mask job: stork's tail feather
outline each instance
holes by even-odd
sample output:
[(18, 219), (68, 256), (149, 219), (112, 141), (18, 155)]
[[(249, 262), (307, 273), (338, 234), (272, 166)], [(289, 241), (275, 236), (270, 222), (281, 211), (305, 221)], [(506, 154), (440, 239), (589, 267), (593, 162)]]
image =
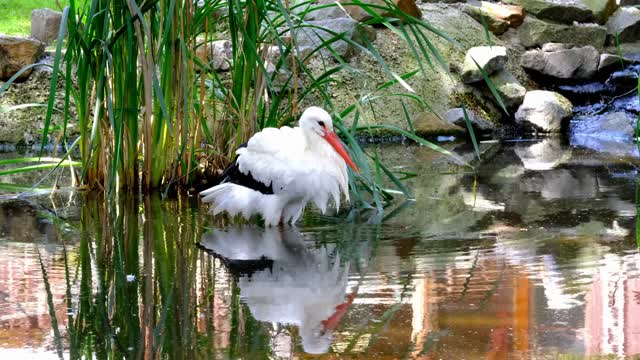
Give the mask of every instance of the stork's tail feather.
[(210, 212), (214, 215), (227, 211), (231, 216), (241, 214), (247, 219), (256, 212), (256, 204), (259, 200), (256, 194), (253, 190), (249, 189), (230, 183), (223, 183), (201, 192), (202, 201), (206, 203), (213, 203)]
[(256, 214), (261, 214), (264, 218), (266, 224), (270, 226), (278, 224), (281, 216), (283, 207), (279, 200), (271, 195), (266, 195), (243, 186), (232, 183), (223, 183), (201, 192), (203, 202), (212, 204), (210, 212), (214, 215), (224, 212), (226, 212), (233, 216), (240, 215), (247, 219)]

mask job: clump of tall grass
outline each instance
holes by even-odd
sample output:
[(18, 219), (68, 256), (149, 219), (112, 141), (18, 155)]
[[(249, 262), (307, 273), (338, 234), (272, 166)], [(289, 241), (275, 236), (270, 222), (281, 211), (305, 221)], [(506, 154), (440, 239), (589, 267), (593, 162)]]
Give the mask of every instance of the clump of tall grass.
[[(72, 0), (64, 12), (53, 69), (52, 84), (62, 77), (65, 83), (65, 109), (54, 109), (52, 99), (49, 103), (42, 139), (47, 139), (53, 111), (60, 110), (65, 114), (63, 130), (71, 120), (77, 123), (80, 137), (70, 145), (64, 133), (62, 139), (70, 153), (77, 146), (82, 167), (78, 177), (83, 185), (109, 191), (124, 189), (149, 191), (163, 187), (190, 186), (205, 164), (208, 169), (221, 168), (233, 155), (233, 150), (261, 128), (290, 124), (301, 114), (300, 104), (312, 97), (325, 102), (321, 105), (333, 111), (337, 128), (353, 151), (354, 162), (363, 170), (362, 175), (352, 182), (352, 189), (366, 189), (380, 210), (382, 199), (391, 197), (381, 185), (385, 176), (405, 194), (409, 191), (398, 178), (373, 155), (365, 153), (356, 140), (357, 131), (377, 126), (358, 126), (360, 108), (380, 97), (364, 96), (345, 109), (335, 109), (327, 87), (335, 73), (351, 70), (349, 65), (333, 48), (339, 40), (366, 53), (385, 70), (388, 80), (379, 90), (399, 83), (405, 90), (400, 96), (425, 108), (429, 107), (409, 86), (405, 80), (434, 66), (448, 67), (429, 39), (433, 36), (448, 37), (422, 20), (403, 13), (392, 1), (372, 4), (356, 0), (339, 6), (358, 6), (369, 14), (371, 19), (357, 25), (387, 27), (406, 42), (417, 60), (418, 68), (406, 74), (398, 74), (389, 68), (372, 43), (363, 35), (356, 41), (332, 30), (304, 21), (307, 14), (337, 5), (333, 4), (316, 5), (311, 1), (291, 2), (279, 0), (206, 0), (195, 3), (191, 0), (92, 0), (81, 8)], [(230, 40), (232, 51), (228, 73), (211, 72), (207, 63), (195, 56), (199, 46), (221, 38)], [(456, 156), (413, 134), (409, 112), (404, 109), (410, 131), (382, 125), (376, 127), (391, 130), (448, 155)], [(303, 32), (330, 34), (306, 52), (301, 51), (297, 35)], [(320, 72), (309, 67), (309, 59), (330, 52), (332, 59), (323, 59), (323, 67)], [(77, 110), (77, 119), (69, 119), (71, 98)], [(347, 128), (341, 120), (353, 115), (353, 125)], [(67, 32), (67, 50), (63, 54), (61, 46)], [(56, 92), (51, 86), (51, 100)]]

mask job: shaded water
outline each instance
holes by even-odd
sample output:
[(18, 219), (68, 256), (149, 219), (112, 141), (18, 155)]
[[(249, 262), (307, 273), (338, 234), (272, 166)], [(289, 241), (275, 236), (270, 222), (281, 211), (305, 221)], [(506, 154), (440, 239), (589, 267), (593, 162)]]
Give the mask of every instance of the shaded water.
[(174, 200), (122, 198), (109, 201), (97, 196), (62, 193), (51, 198), (39, 196), (0, 203), (0, 358), (149, 358), (160, 352), (162, 358), (213, 358), (217, 359), (308, 358), (317, 352), (321, 358), (434, 359), (518, 358), (525, 359), (594, 356), (622, 357), (640, 354), (640, 258), (636, 243), (636, 168), (631, 159), (607, 157), (585, 149), (566, 147), (557, 139), (483, 146), (483, 162), (477, 175), (457, 171), (444, 159), (425, 148), (384, 146), (378, 152), (395, 170), (421, 174), (408, 180), (417, 201), (390, 206), (382, 224), (367, 223), (368, 213), (360, 214), (361, 221), (346, 224), (343, 217), (323, 216), (310, 211), (296, 228), (264, 228), (247, 225), (226, 225), (205, 214), (193, 197)]

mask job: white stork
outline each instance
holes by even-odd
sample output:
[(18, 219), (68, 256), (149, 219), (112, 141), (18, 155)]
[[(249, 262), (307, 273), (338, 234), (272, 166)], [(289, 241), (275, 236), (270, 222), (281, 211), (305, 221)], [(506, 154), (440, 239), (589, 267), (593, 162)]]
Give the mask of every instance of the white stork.
[(247, 144), (236, 151), (237, 157), (223, 172), (221, 183), (202, 192), (203, 202), (212, 203), (211, 211), (214, 215), (225, 211), (231, 215), (241, 214), (247, 219), (255, 214), (261, 214), (267, 226), (297, 221), (308, 202), (312, 201), (324, 214), (330, 195), (338, 209), (340, 204), (340, 190), (349, 202), (347, 164), (357, 173), (358, 170), (335, 133), (331, 116), (324, 110), (318, 107), (308, 107), (299, 119), (299, 127), (266, 128), (250, 138)]

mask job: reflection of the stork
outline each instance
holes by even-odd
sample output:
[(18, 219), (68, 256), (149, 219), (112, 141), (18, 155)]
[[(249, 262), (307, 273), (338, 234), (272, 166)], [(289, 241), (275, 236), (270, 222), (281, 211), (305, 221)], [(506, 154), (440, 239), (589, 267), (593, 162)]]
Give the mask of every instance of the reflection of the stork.
[(355, 296), (355, 291), (345, 297), (348, 277), (348, 265), (341, 267), (338, 253), (334, 255), (325, 247), (316, 250), (305, 247), (303, 235), (293, 227), (262, 228), (247, 226), (241, 227), (215, 230), (204, 235), (199, 245), (221, 259), (233, 274), (240, 274), (238, 282), (241, 297), (248, 306), (254, 318), (259, 321), (293, 325), (298, 327), (305, 352), (318, 354), (328, 351), (332, 338), (333, 331), (347, 311)]

